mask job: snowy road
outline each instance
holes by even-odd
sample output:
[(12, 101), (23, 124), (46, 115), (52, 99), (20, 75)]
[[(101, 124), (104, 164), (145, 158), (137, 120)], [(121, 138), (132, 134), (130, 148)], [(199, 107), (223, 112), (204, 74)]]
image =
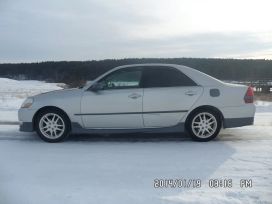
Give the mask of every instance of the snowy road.
[[(272, 203), (272, 128), (269, 122), (263, 125), (263, 120), (267, 121), (267, 114), (261, 113), (256, 115), (256, 126), (224, 130), (216, 141), (205, 143), (198, 143), (190, 141), (186, 135), (173, 134), (151, 135), (121, 135), (103, 136), (73, 135), (66, 142), (57, 144), (49, 144), (42, 142), (33, 134), (18, 132), (18, 126), (0, 125), (0, 203), (12, 204), (78, 203), (182, 203)], [(201, 188), (154, 188), (154, 179), (201, 179)], [(232, 179), (233, 188), (209, 188), (209, 179), (225, 179)], [(253, 188), (240, 188), (240, 179), (252, 179)]]
[[(206, 203), (223, 204), (258, 203), (263, 204), (272, 203), (272, 103), (257, 102), (257, 112), (254, 126), (223, 130), (216, 140), (206, 143), (192, 142), (186, 135), (174, 134), (137, 134), (104, 136), (94, 135), (72, 135), (66, 142), (55, 144), (43, 143), (34, 133), (19, 133), (17, 125), (0, 125), (0, 204), (58, 204), (62, 203), (69, 204), (123, 204), (146, 203), (151, 204), (163, 203)], [(2, 95), (0, 99), (0, 121), (16, 122), (16, 110), (23, 99), (15, 95)], [(196, 188), (190, 186), (178, 188), (154, 188), (154, 179), (189, 179), (201, 181), (201, 185)], [(209, 188), (210, 179), (227, 179), (232, 181), (232, 188)], [(252, 180), (252, 188), (240, 188), (240, 179)], [(12, 80), (12, 89), (19, 87)], [(57, 89), (56, 85), (50, 85), (50, 89)]]

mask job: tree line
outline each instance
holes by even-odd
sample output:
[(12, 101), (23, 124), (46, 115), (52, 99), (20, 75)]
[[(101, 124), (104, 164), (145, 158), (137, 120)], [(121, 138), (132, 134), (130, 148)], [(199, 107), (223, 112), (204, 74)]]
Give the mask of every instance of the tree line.
[(116, 66), (132, 64), (151, 63), (164, 63), (185, 65), (196, 69), (210, 75), (222, 80), (248, 81), (252, 81), (268, 79), (272, 79), (272, 60), (235, 59), (225, 59), (203, 58), (136, 58), (132, 59), (114, 59), (86, 61), (68, 61), (50, 62), (28, 63), (10, 63), (0, 64), (0, 77), (6, 77), (16, 79), (21, 79), (42, 80), (50, 82), (60, 82), (68, 84), (71, 86), (75, 86), (83, 84), (86, 80), (92, 80), (101, 74)]

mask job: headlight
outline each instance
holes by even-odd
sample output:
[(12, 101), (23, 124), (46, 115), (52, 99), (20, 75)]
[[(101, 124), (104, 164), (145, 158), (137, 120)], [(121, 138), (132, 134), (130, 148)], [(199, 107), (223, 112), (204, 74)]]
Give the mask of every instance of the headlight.
[(32, 98), (27, 98), (23, 103), (21, 106), (21, 108), (30, 108), (32, 105), (34, 101), (34, 99)]

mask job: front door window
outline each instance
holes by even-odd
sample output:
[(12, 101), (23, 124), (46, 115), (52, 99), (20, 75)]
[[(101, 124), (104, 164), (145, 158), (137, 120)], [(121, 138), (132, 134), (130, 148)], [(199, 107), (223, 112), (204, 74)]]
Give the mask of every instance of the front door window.
[(140, 84), (141, 80), (142, 72), (140, 69), (133, 70), (127, 69), (129, 70), (119, 70), (110, 74), (102, 79), (100, 82), (101, 83), (104, 85), (104, 89), (125, 89), (136, 88), (140, 88)]

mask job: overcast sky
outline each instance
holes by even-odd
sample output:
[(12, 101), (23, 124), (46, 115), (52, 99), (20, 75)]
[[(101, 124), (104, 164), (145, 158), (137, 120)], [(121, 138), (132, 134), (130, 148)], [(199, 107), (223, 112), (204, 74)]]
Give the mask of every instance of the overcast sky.
[(113, 58), (150, 57), (213, 57), (236, 58), (261, 58), (272, 59), (272, 0), (266, 0), (73, 0), (0, 0), (0, 62), (25, 62), (71, 60), (85, 60)]

